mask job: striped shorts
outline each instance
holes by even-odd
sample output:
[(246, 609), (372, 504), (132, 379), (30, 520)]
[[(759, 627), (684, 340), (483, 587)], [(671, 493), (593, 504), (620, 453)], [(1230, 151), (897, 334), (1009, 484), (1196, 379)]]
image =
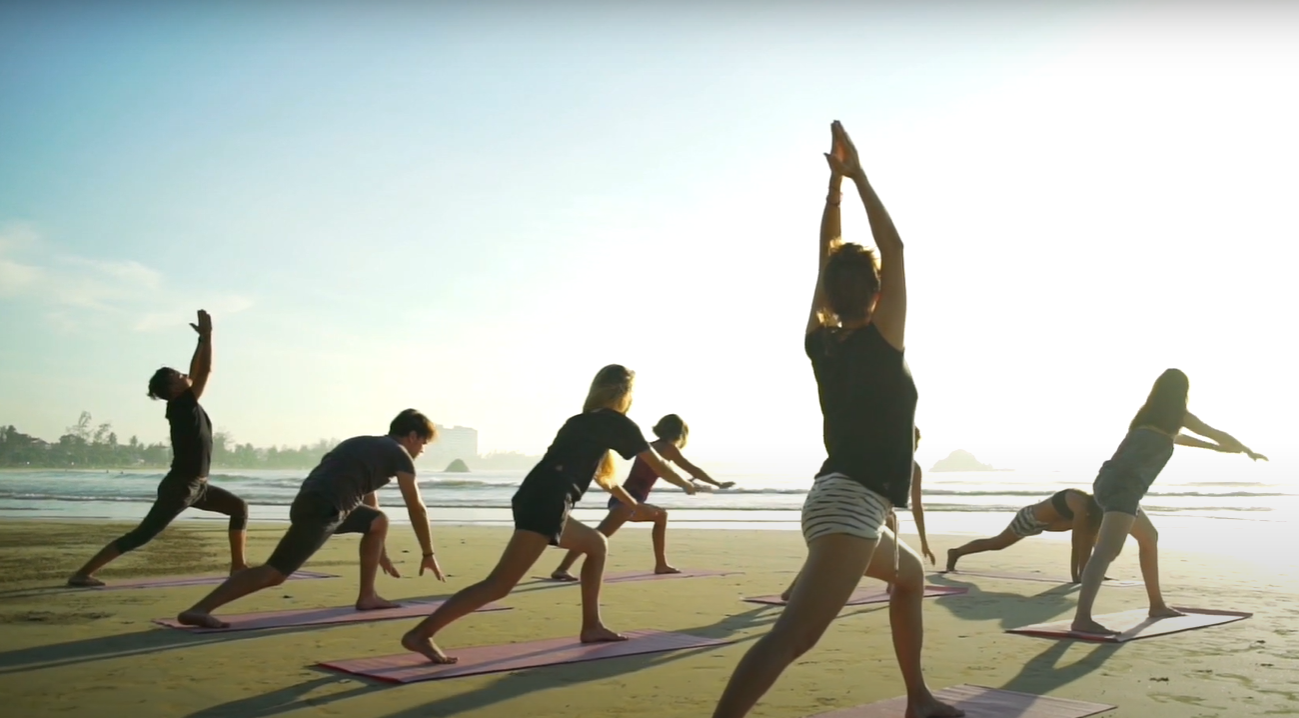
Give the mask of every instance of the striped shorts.
[(829, 534), (844, 534), (869, 540), (879, 539), (880, 531), (892, 509), (891, 501), (841, 473), (832, 473), (817, 477), (805, 500), (801, 517), (802, 530), (806, 543)]
[(1018, 537), (1023, 538), (1037, 535), (1042, 533), (1047, 528), (1047, 524), (1043, 523), (1036, 519), (1034, 512), (1034, 506), (1030, 505), (1019, 510), (1009, 526), (1010, 530)]

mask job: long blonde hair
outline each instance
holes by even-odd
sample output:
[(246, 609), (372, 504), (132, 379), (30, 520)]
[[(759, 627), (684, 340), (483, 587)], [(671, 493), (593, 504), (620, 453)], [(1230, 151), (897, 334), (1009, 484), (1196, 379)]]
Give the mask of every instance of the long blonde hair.
[[(630, 406), (632, 389), (635, 373), (621, 365), (612, 364), (604, 367), (598, 372), (592, 382), (583, 407), (583, 413), (604, 409), (611, 409), (625, 414)], [(594, 479), (602, 488), (609, 490), (615, 483), (612, 478), (615, 470), (615, 461), (611, 450), (605, 454), (598, 468)]]

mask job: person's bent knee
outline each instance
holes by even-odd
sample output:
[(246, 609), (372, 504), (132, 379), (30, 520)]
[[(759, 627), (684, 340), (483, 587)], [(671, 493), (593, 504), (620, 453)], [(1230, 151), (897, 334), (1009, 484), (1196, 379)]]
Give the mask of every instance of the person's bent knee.
[(919, 558), (908, 550), (899, 552), (897, 569), (892, 581), (895, 593), (919, 592), (923, 591), (924, 583), (924, 568)]
[(372, 534), (386, 535), (389, 527), (389, 520), (386, 514), (381, 511), (376, 511), (376, 515), (372, 520), (369, 526), (367, 533)]
[(288, 574), (285, 573), (273, 567), (267, 566), (266, 574), (263, 579), (264, 587), (273, 587), (281, 585), (287, 580)]
[(654, 518), (654, 522), (660, 524), (665, 524), (668, 519), (668, 512), (663, 509), (659, 509), (657, 513)]
[(608, 537), (602, 533), (593, 531), (589, 537), (585, 540), (581, 551), (588, 556), (598, 556), (602, 557), (607, 555), (609, 542)]
[(249, 518), (249, 504), (241, 498), (230, 515), (228, 527), (230, 532), (246, 531)]

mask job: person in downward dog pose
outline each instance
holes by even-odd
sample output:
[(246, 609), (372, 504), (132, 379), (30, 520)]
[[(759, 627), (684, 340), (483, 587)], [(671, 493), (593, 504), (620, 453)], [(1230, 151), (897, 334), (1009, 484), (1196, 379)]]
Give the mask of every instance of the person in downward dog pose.
[(614, 461), (611, 450), (625, 458), (644, 460), (661, 477), (680, 486), (684, 481), (652, 451), (638, 426), (626, 414), (632, 403), (634, 373), (620, 365), (608, 365), (599, 371), (592, 382), (581, 413), (566, 420), (540, 462), (527, 474), (512, 500), (515, 530), (496, 566), (485, 579), (458, 592), (402, 637), (401, 646), (440, 664), (457, 662), (434, 643), (433, 638), (446, 626), (489, 603), (505, 598), (550, 545), (586, 554), (580, 577), (582, 612), (580, 639), (583, 643), (623, 641), (626, 637), (607, 628), (601, 620), (599, 597), (607, 554), (607, 537), (568, 515), (594, 481), (629, 507), (629, 520), (639, 520), (639, 502), (613, 480)]
[(1103, 511), (1092, 495), (1076, 489), (1063, 489), (1044, 500), (1020, 509), (1007, 528), (995, 537), (974, 540), (947, 552), (946, 572), (954, 572), (958, 561), (961, 557), (982, 552), (1003, 550), (1025, 538), (1047, 532), (1073, 531), (1070, 569), (1071, 580), (1078, 584), (1090, 557), (1102, 519)]
[[(818, 386), (827, 456), (802, 509), (802, 528), (809, 552), (786, 606), (770, 633), (761, 638), (739, 662), (713, 713), (714, 718), (744, 717), (791, 663), (814, 646), (865, 575), (893, 583), (889, 612), (895, 650), (907, 692), (906, 718), (963, 717), (964, 712), (937, 700), (927, 687), (921, 670), (923, 577), (921, 559), (883, 524), (895, 505), (906, 507), (912, 477), (916, 389), (904, 356), (906, 296), (903, 244), (888, 214), (862, 170), (855, 147), (838, 121), (832, 124), (831, 179), (821, 227), (818, 277), (804, 342)], [(878, 270), (872, 253), (857, 244), (841, 243), (839, 212), (841, 178), (851, 178), (861, 197), (881, 256)]]
[[(923, 473), (919, 464), (913, 460), (910, 494), (910, 506), (921, 542), (921, 554), (928, 559), (931, 565), (936, 563), (936, 558), (930, 549), (927, 538), (922, 498), (922, 479)], [(885, 526), (897, 537), (898, 529), (896, 512), (891, 510), (886, 518)], [(798, 577), (798, 575), (781, 595), (781, 600), (788, 601)], [(917, 426), (914, 432), (914, 442), (917, 447), (920, 439), (920, 432)], [(886, 582), (886, 593), (892, 593), (892, 582)]]
[[(655, 574), (680, 573), (669, 564), (666, 557), (666, 529), (668, 514), (666, 510), (646, 503), (651, 490), (660, 477), (647, 461), (637, 456), (622, 488), (638, 502), (636, 521), (653, 521), (652, 542), (655, 558)], [(733, 482), (719, 483), (684, 458), (680, 451), (686, 444), (689, 431), (687, 425), (677, 414), (670, 414), (661, 418), (652, 430), (657, 439), (649, 444), (657, 455), (685, 469), (693, 479), (724, 489), (733, 486)], [(620, 501), (614, 494), (608, 501), (609, 513), (595, 529), (609, 538), (625, 523), (632, 520), (633, 509)], [(569, 571), (581, 554), (580, 550), (570, 550), (552, 574), (551, 579), (566, 581), (578, 581)], [(691, 496), (698, 490), (693, 481), (675, 481), (667, 479)]]
[(304, 481), (290, 508), (291, 525), (265, 564), (236, 573), (192, 607), (178, 615), (179, 623), (208, 628), (225, 628), (229, 625), (211, 615), (212, 611), (239, 598), (282, 583), (318, 551), (331, 536), (342, 533), (360, 533), (360, 586), (356, 610), (374, 610), (398, 607), (378, 595), (374, 586), (379, 567), (394, 578), (400, 575), (386, 554), (385, 543), (389, 521), (378, 505), (377, 491), (396, 477), (416, 535), (423, 552), (420, 574), (431, 570), (439, 580), (446, 580), (434, 554), (427, 512), (417, 484), (413, 461), (437, 435), (436, 427), (424, 414), (409, 408), (392, 419), (387, 436), (362, 436), (349, 438), (327, 453)]
[(149, 381), (148, 394), (151, 399), (165, 399), (174, 458), (169, 471), (159, 484), (155, 503), (138, 526), (102, 549), (67, 580), (67, 585), (77, 587), (104, 586), (93, 574), (121, 555), (141, 547), (153, 539), (188, 507), (228, 515), (231, 573), (247, 568), (245, 554), (248, 509), (246, 502), (230, 492), (208, 483), (212, 446), (211, 421), (199, 401), (205, 390), (212, 368), (212, 326), (210, 314), (199, 309), (196, 324), (190, 325), (198, 334), (198, 344), (191, 361), (189, 374), (183, 374), (169, 367), (158, 369)]
[[(1106, 571), (1119, 554), (1129, 533), (1137, 540), (1140, 568), (1150, 604), (1149, 615), (1153, 618), (1173, 617), (1183, 614), (1165, 604), (1159, 582), (1157, 532), (1139, 504), (1171, 457), (1175, 445), (1209, 449), (1227, 453), (1242, 453), (1255, 461), (1267, 458), (1251, 450), (1235, 438), (1204, 423), (1188, 410), (1189, 378), (1179, 369), (1168, 369), (1158, 377), (1146, 401), (1131, 421), (1126, 435), (1113, 456), (1103, 464), (1093, 485), (1093, 493), (1103, 512), (1096, 545), (1082, 575), (1082, 583), (1072, 628), (1076, 632), (1103, 635), (1117, 634), (1093, 619), (1092, 610)], [(1180, 432), (1183, 428), (1209, 440), (1202, 440)]]

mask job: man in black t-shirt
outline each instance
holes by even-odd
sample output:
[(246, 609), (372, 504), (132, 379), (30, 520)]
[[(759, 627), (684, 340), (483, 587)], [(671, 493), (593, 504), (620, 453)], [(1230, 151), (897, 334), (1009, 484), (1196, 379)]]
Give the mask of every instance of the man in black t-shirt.
[(397, 477), (412, 525), (424, 553), (419, 572), (432, 571), (439, 580), (445, 580), (433, 550), (427, 513), (417, 485), (413, 461), (436, 436), (436, 428), (425, 415), (408, 408), (392, 421), (387, 436), (363, 436), (346, 439), (326, 455), (304, 481), (290, 509), (291, 526), (265, 564), (239, 572), (177, 618), (181, 624), (211, 628), (224, 628), (228, 625), (210, 614), (217, 608), (249, 594), (279, 584), (298, 569), (335, 533), (362, 533), (360, 546), (361, 580), (356, 610), (372, 610), (397, 607), (379, 596), (374, 586), (378, 568), (395, 577), (400, 575), (387, 556), (384, 546), (388, 525), (387, 516), (378, 509), (376, 491)]
[(212, 444), (211, 421), (198, 401), (205, 389), (212, 366), (211, 319), (207, 312), (198, 310), (198, 324), (190, 324), (200, 337), (187, 375), (167, 367), (158, 370), (150, 380), (148, 392), (151, 399), (165, 399), (173, 453), (171, 469), (159, 485), (156, 501), (146, 516), (136, 528), (106, 546), (68, 580), (69, 586), (88, 587), (105, 585), (92, 575), (114, 559), (149, 542), (188, 507), (224, 514), (229, 517), (229, 534), (232, 573), (247, 568), (245, 553), (248, 506), (242, 499), (223, 489), (208, 484)]

